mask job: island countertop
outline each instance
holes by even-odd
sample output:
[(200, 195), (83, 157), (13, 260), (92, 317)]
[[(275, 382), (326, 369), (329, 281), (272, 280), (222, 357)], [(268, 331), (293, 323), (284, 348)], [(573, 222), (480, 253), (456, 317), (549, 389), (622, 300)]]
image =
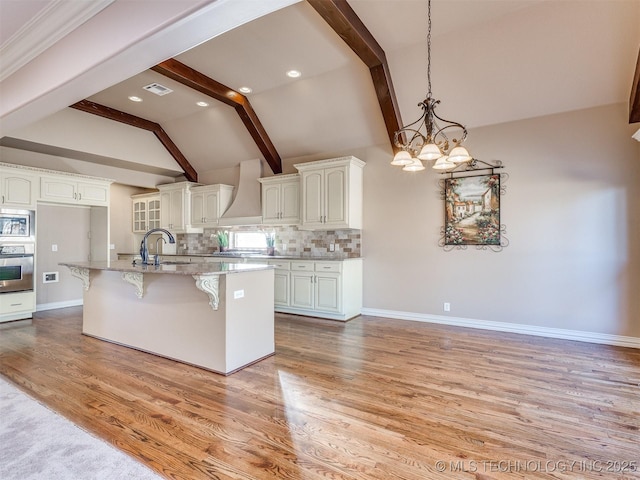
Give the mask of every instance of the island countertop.
[(225, 275), (253, 271), (273, 269), (273, 265), (262, 264), (215, 262), (189, 263), (185, 262), (167, 263), (162, 263), (158, 266), (152, 265), (132, 264), (132, 262), (125, 260), (116, 260), (112, 261), (88, 262), (63, 262), (59, 265), (81, 269), (115, 271), (121, 272), (149, 274), (198, 275)]
[[(334, 261), (339, 262), (353, 260), (359, 260), (363, 258), (359, 256), (354, 257), (343, 255), (272, 255), (249, 253), (226, 253), (222, 254), (216, 253), (183, 253), (172, 254), (174, 253), (161, 253), (160, 257), (164, 259), (187, 257), (192, 258), (202, 258), (204, 262), (208, 259), (224, 260), (226, 259), (233, 260), (265, 260), (263, 261), (276, 260), (307, 261)], [(122, 256), (139, 257), (139, 253), (127, 252), (118, 252), (117, 255)]]

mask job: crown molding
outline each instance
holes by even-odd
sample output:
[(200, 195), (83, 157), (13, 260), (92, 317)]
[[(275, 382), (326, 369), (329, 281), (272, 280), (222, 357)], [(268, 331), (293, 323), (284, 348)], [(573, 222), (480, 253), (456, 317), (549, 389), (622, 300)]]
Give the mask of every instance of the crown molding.
[(48, 4), (26, 23), (0, 47), (0, 63), (1, 67), (0, 81), (5, 79), (95, 15), (114, 2), (114, 0), (95, 0), (87, 2), (74, 1), (52, 0)]

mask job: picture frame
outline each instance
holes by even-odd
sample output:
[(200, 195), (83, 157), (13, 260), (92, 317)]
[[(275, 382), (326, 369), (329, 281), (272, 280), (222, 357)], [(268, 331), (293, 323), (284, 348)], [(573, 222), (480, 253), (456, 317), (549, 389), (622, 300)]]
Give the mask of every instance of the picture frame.
[(469, 245), (482, 246), (502, 246), (500, 216), (500, 174), (493, 173), (473, 176), (460, 176), (445, 179), (444, 186), (445, 219), (444, 234), (444, 246), (465, 246)]

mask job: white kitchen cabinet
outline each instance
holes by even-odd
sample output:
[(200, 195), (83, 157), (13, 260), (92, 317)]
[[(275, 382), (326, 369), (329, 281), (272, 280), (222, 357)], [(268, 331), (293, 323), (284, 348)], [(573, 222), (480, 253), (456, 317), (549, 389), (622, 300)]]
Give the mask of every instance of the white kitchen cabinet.
[[(349, 259), (340, 261), (289, 261), (289, 303), (275, 301), (275, 310), (279, 312), (298, 314), (345, 321), (360, 314), (362, 307), (362, 259)], [(286, 266), (282, 265), (280, 271), (283, 276)], [(280, 270), (276, 269), (276, 277)], [(279, 289), (276, 285), (276, 295)]]
[(217, 227), (219, 219), (224, 213), (230, 205), (232, 200), (234, 187), (229, 185), (217, 184), (213, 185), (196, 186), (191, 189), (191, 225), (195, 227)]
[(314, 292), (315, 296), (315, 303), (314, 307), (316, 311), (336, 313), (341, 313), (341, 299), (342, 301), (341, 288), (342, 277), (341, 272), (341, 264), (334, 262), (315, 262)]
[(301, 172), (301, 228), (311, 230), (350, 229), (362, 229), (363, 183), (363, 168), (365, 163), (352, 156), (293, 165)]
[(36, 310), (35, 291), (26, 291), (28, 292), (5, 293), (0, 295), (0, 322), (10, 321), (22, 319), (31, 318), (33, 313)]
[(202, 233), (202, 229), (192, 227), (191, 223), (191, 189), (201, 184), (190, 182), (178, 182), (173, 184), (158, 185), (160, 200), (160, 227), (168, 230), (174, 233)]
[(259, 180), (262, 185), (262, 210), (263, 224), (282, 225), (300, 224), (300, 174), (291, 174), (289, 175), (279, 175), (261, 178)]
[(133, 233), (145, 233), (151, 229), (160, 227), (160, 195), (157, 193), (144, 194), (132, 195), (132, 229)]
[(275, 266), (274, 275), (274, 304), (276, 307), (281, 306), (290, 306), (290, 263), (283, 261), (274, 261), (272, 260), (267, 263)]
[(33, 208), (35, 205), (35, 193), (34, 186), (37, 181), (37, 176), (21, 172), (17, 169), (9, 168), (4, 169), (0, 169), (0, 207)]
[(110, 181), (90, 180), (81, 179), (73, 175), (66, 176), (42, 175), (40, 182), (40, 199), (44, 201), (50, 201), (58, 203), (74, 204), (96, 206), (108, 206), (109, 202), (109, 195)]

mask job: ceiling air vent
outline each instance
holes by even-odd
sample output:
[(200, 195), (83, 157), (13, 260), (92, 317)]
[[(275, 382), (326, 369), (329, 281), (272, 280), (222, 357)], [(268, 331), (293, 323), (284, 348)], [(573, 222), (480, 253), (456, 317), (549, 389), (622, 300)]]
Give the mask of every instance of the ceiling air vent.
[(159, 96), (162, 96), (170, 93), (174, 90), (172, 90), (164, 86), (157, 83), (153, 83), (143, 87), (146, 90)]

